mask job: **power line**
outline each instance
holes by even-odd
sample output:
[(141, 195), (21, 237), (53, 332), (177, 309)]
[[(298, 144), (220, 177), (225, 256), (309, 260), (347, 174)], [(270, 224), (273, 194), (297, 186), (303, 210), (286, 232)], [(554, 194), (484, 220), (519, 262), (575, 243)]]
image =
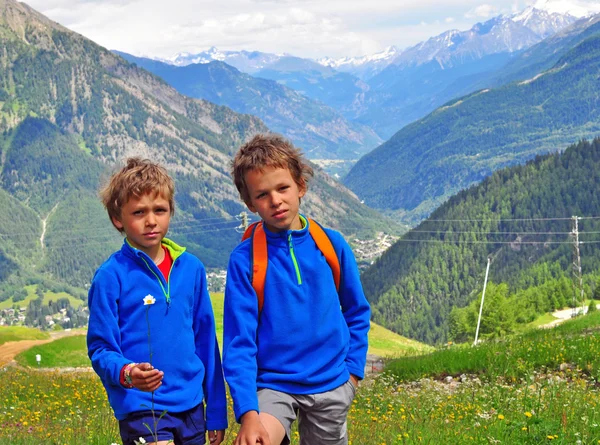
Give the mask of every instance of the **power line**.
[[(394, 242), (414, 243), (449, 244), (455, 245), (468, 244), (495, 245), (505, 245), (503, 244), (518, 245), (572, 245), (572, 241), (500, 241), (478, 240), (450, 240), (428, 239), (399, 239)], [(65, 248), (65, 246), (74, 245), (74, 248), (79, 248), (87, 246), (106, 244), (106, 241), (74, 242), (69, 239), (63, 239), (64, 243), (57, 245), (59, 243), (51, 242), (47, 243), (45, 250), (51, 251)], [(200, 231), (173, 233), (174, 236), (185, 236), (198, 233), (211, 233), (228, 231), (236, 227), (226, 227), (228, 228), (212, 229)], [(596, 241), (579, 241), (579, 244), (600, 244), (600, 240)], [(33, 241), (29, 244), (38, 244)]]
[[(81, 246), (104, 245), (107, 243), (105, 242), (96, 241), (92, 241), (88, 243), (83, 242), (81, 243), (68, 243), (60, 245), (52, 245), (48, 246), (43, 250), (52, 251), (63, 249), (66, 247), (70, 247), (70, 244), (74, 244), (73, 249), (78, 250)], [(210, 233), (226, 231), (231, 231), (232, 227), (216, 229), (211, 229), (201, 232), (204, 233)], [(117, 242), (119, 241), (122, 242), (122, 238), (120, 239), (118, 238), (114, 240)], [(66, 238), (65, 241), (69, 241)]]
[[(541, 232), (517, 232), (513, 231), (501, 232), (464, 231), (444, 230), (417, 230), (410, 230), (405, 236), (409, 236), (413, 233), (425, 233), (438, 234), (446, 239), (439, 239), (429, 238), (425, 239), (405, 238), (396, 239), (396, 242), (411, 243), (469, 244), (481, 244), (500, 245), (504, 244), (533, 245), (564, 244), (572, 244), (572, 241), (525, 241), (521, 240), (503, 241), (481, 240), (457, 240), (447, 239), (453, 234), (467, 234), (477, 236), (511, 235), (530, 236), (551, 235), (549, 236), (570, 235), (572, 232), (551, 232), (547, 231)], [(52, 247), (59, 243), (73, 243), (79, 246), (102, 244), (98, 242), (88, 242), (88, 240), (104, 240), (108, 241), (112, 238), (117, 239), (117, 235), (110, 226), (106, 225), (101, 228), (96, 229), (88, 227), (77, 230), (53, 230), (49, 232), (46, 243), (48, 251), (63, 247)], [(173, 221), (170, 225), (170, 232), (175, 236), (185, 236), (203, 233), (218, 232), (237, 228), (230, 225), (239, 222), (238, 217), (245, 214), (248, 219), (248, 213), (244, 212), (236, 217), (220, 217), (191, 219), (180, 221)], [(0, 239), (23, 237), (31, 238), (28, 240), (18, 242), (22, 244), (38, 245), (39, 241), (35, 232), (36, 238), (32, 239), (32, 233), (23, 232), (19, 233), (0, 234)], [(549, 218), (507, 219), (503, 221), (565, 221), (571, 218)], [(599, 234), (599, 231), (580, 231), (579, 236)], [(426, 220), (435, 222), (448, 221), (489, 221), (487, 220), (466, 220)], [(579, 244), (596, 244), (600, 241), (579, 241)], [(600, 219), (600, 217), (592, 216), (590, 217), (579, 217), (579, 219)], [(354, 229), (356, 227), (336, 227), (337, 230)], [(56, 236), (67, 232), (70, 236), (62, 238)], [(97, 230), (109, 230), (102, 234), (97, 234)], [(87, 234), (91, 232), (96, 235)]]
[[(455, 240), (457, 241), (450, 240), (428, 239), (399, 239), (394, 242), (397, 242), (431, 243), (450, 244), (516, 244), (520, 245), (524, 244), (529, 245), (561, 244), (567, 244), (572, 245), (572, 241), (511, 241), (467, 240)], [(588, 241), (586, 242), (580, 241), (579, 244), (596, 244), (600, 243), (600, 240), (596, 241)]]
[[(198, 227), (215, 226), (231, 223), (236, 221), (236, 219), (232, 217), (230, 218), (213, 218), (201, 219), (195, 220), (199, 223), (192, 223), (195, 221), (193, 220), (188, 220), (183, 223), (175, 222), (170, 223), (169, 228), (177, 230), (181, 227), (190, 227), (194, 228)], [(52, 230), (48, 232), (52, 235), (67, 233), (70, 234), (76, 234), (81, 233), (88, 238), (90, 237), (85, 234), (92, 232), (93, 233), (98, 230), (113, 230), (111, 225), (109, 223), (97, 228), (91, 227), (93, 228), (88, 227), (79, 229), (64, 229)], [(10, 233), (0, 234), (0, 238), (7, 238), (23, 236), (30, 237), (39, 233), (39, 232), (32, 233), (30, 232), (18, 232), (14, 233)], [(213, 222), (206, 222), (208, 221), (215, 221)]]
[[(493, 232), (483, 231), (479, 232), (471, 231), (457, 231), (449, 229), (444, 231), (442, 230), (411, 230), (406, 233), (429, 233), (452, 234), (481, 234), (490, 235), (494, 234), (503, 235), (569, 235), (573, 232), (568, 231), (566, 232), (499, 232)], [(600, 234), (600, 231), (580, 231), (579, 234)]]
[[(483, 219), (428, 219), (422, 222), (502, 222), (506, 221), (510, 222), (519, 221), (523, 222), (532, 221), (570, 221), (572, 217), (548, 217), (544, 218), (505, 218), (493, 219), (489, 218)], [(600, 216), (590, 216), (588, 217), (577, 217), (580, 219), (600, 219)]]

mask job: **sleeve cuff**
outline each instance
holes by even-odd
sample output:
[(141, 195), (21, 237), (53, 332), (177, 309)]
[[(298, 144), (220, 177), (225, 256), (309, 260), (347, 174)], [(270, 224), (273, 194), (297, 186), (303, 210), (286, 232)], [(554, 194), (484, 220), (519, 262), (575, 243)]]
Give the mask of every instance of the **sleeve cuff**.
[(206, 427), (207, 431), (213, 431), (226, 430), (228, 427), (228, 421), (225, 417), (225, 419), (217, 420), (207, 420), (206, 423)]
[(236, 422), (240, 423), (241, 417), (246, 413), (250, 411), (255, 411), (259, 413), (260, 412), (258, 408), (258, 401), (255, 402), (257, 403), (248, 403), (239, 407), (237, 410), (234, 409), (235, 412)]
[(349, 366), (347, 363), (347, 368), (350, 374), (354, 375), (355, 376), (361, 380), (364, 379), (364, 367), (361, 369), (359, 369), (355, 366)]

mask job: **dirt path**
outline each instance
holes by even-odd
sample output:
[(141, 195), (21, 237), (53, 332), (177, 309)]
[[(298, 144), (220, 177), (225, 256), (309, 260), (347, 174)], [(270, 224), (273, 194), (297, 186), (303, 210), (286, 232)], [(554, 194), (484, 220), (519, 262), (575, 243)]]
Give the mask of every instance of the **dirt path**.
[(34, 346), (51, 342), (59, 338), (75, 335), (81, 335), (85, 333), (85, 331), (80, 329), (68, 330), (51, 332), (50, 334), (51, 338), (43, 340), (25, 340), (5, 343), (0, 346), (0, 366), (4, 366), (11, 362), (18, 354)]

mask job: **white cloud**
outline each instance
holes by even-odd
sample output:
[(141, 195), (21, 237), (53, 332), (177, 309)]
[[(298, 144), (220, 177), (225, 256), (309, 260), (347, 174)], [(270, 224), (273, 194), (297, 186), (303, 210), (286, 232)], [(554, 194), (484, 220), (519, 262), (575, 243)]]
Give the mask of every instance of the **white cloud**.
[(137, 55), (168, 57), (180, 51), (198, 52), (213, 46), (223, 50), (255, 50), (278, 53), (286, 52), (304, 57), (353, 56), (374, 53), (393, 44), (403, 49), (447, 30), (451, 22), (453, 28), (468, 29), (477, 21), (500, 12), (508, 12), (516, 0), (489, 0), (487, 5), (479, 5), (477, 0), (374, 0), (367, 2), (358, 0), (205, 0), (24, 0), (30, 5), (52, 19), (110, 49), (117, 49)]
[(482, 4), (468, 11), (465, 15), (466, 18), (490, 18), (499, 14), (498, 8), (492, 5), (486, 4)]

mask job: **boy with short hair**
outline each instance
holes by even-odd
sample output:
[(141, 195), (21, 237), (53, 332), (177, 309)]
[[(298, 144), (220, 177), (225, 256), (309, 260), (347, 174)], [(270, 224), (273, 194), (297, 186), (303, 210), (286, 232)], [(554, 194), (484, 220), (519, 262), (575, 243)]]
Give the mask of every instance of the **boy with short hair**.
[(216, 445), (222, 442), (227, 424), (227, 412), (224, 382), (212, 308), (208, 292), (204, 266), (195, 256), (165, 237), (174, 211), (174, 184), (164, 168), (147, 160), (129, 158), (125, 167), (112, 176), (100, 194), (112, 224), (126, 236), (122, 248), (110, 256), (96, 272), (89, 293), (90, 318), (87, 337), (88, 353), (94, 369), (101, 379), (116, 417), (124, 445), (131, 445), (144, 439), (146, 443), (199, 445), (205, 443), (205, 434), (208, 429), (210, 444)]
[[(268, 263), (263, 288), (257, 293), (253, 277), (253, 239), (240, 243), (230, 256), (225, 293), (224, 322), (224, 372), (233, 397), (235, 417), (241, 426), (235, 445), (289, 444), (291, 424), (297, 419), (301, 445), (331, 444), (339, 445), (348, 443), (346, 419), (358, 382), (364, 375), (370, 323), (370, 308), (363, 292), (355, 259), (350, 247), (338, 231), (324, 229), (335, 251), (341, 271), (338, 292), (332, 270), (325, 256), (311, 235), (310, 224), (317, 224), (299, 213), (300, 200), (306, 193), (312, 170), (299, 151), (283, 138), (272, 135), (258, 135), (240, 148), (232, 163), (234, 182), (248, 209), (261, 217), (266, 240)], [(264, 294), (263, 304), (257, 304), (258, 293)]]

